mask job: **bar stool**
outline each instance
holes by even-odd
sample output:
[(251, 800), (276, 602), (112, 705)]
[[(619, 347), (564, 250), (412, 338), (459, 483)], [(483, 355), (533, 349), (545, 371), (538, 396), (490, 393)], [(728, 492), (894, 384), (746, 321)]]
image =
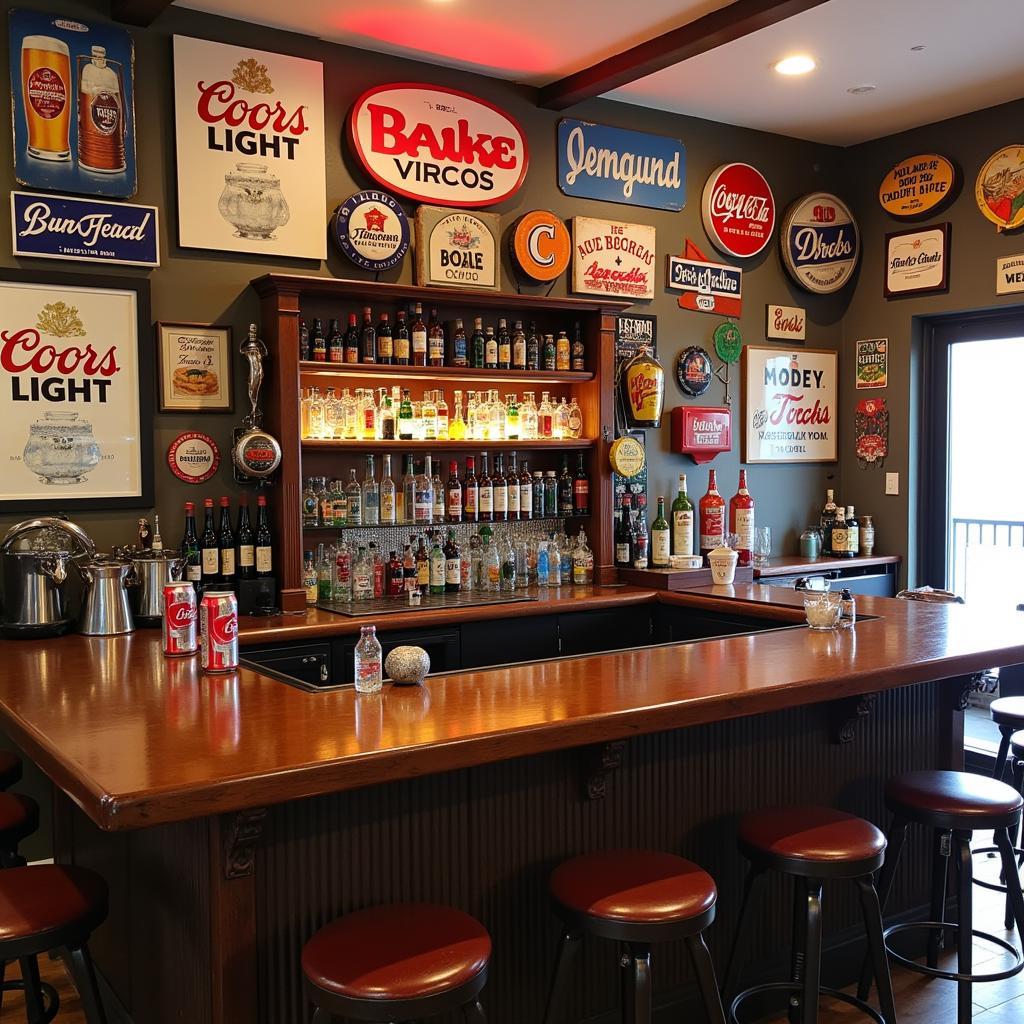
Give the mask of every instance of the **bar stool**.
[(12, 752), (0, 750), (0, 790), (5, 790), (22, 779), (22, 763), (20, 758)]
[[(741, 912), (727, 970), (724, 993), (731, 994), (739, 968), (739, 949), (754, 887), (765, 871), (772, 870), (794, 877), (795, 887), (791, 981), (767, 983), (749, 987), (731, 999), (729, 1024), (738, 1024), (739, 1007), (752, 996), (767, 992), (789, 992), (789, 1018), (792, 1024), (815, 1024), (818, 1019), (818, 1004), (821, 992), (855, 1007), (877, 1024), (897, 1024), (891, 979), (885, 954), (880, 907), (872, 876), (882, 865), (887, 842), (882, 832), (869, 822), (829, 807), (799, 806), (765, 809), (747, 814), (741, 819), (738, 832), (739, 849), (751, 863), (744, 890)], [(820, 965), (822, 942), (822, 883), (835, 880), (853, 880), (858, 888), (871, 961), (878, 987), (881, 1014), (866, 1002), (866, 994), (855, 997), (820, 984)]]
[(565, 923), (544, 1018), (545, 1024), (560, 1024), (564, 1021), (571, 969), (585, 932), (620, 943), (623, 1019), (630, 1024), (650, 1024), (652, 1011), (651, 944), (680, 938), (685, 941), (695, 971), (707, 1018), (713, 1024), (726, 1024), (711, 958), (702, 935), (714, 920), (717, 891), (713, 878), (694, 863), (668, 853), (640, 850), (610, 850), (581, 855), (560, 864), (548, 881), (554, 911)]
[[(883, 909), (890, 893), (909, 825), (918, 824), (932, 829), (934, 848), (930, 921), (892, 925), (884, 931), (888, 956), (911, 971), (958, 982), (958, 1024), (971, 1024), (972, 984), (1006, 979), (1024, 970), (1024, 958), (1014, 946), (993, 935), (972, 928), (972, 888), (973, 868), (970, 841), (974, 829), (993, 829), (1007, 883), (1006, 887), (1019, 934), (1024, 938), (1024, 901), (1008, 831), (1020, 821), (1024, 798), (1007, 784), (984, 776), (954, 771), (915, 771), (892, 778), (886, 788), (886, 804), (893, 817), (888, 835), (889, 849), (878, 887)], [(1017, 963), (1009, 969), (985, 974), (972, 974), (972, 937), (981, 937), (1013, 955)], [(892, 936), (919, 927), (930, 930), (926, 965), (919, 964), (895, 953), (887, 943)], [(957, 924), (945, 923), (946, 882), (949, 858), (954, 855), (959, 871)], [(940, 941), (947, 931), (957, 933), (958, 959), (957, 972), (938, 969)], [(857, 994), (864, 998), (871, 982), (863, 973)]]
[(25, 865), (25, 860), (18, 853), (19, 843), (37, 830), (39, 822), (39, 808), (37, 803), (29, 797), (19, 794), (0, 792), (0, 868), (11, 868)]
[[(39, 865), (0, 870), (0, 1000), (4, 991), (19, 990), (25, 993), (28, 1024), (48, 1024), (59, 1010), (59, 997), (53, 987), (39, 979), (36, 956), (51, 951), (59, 951), (72, 974), (87, 1024), (107, 1024), (87, 943), (89, 937), (107, 915), (107, 887), (102, 878), (88, 869), (73, 866)], [(13, 959), (20, 962), (23, 979), (3, 982), (3, 969)]]
[(448, 906), (416, 903), (382, 905), (350, 913), (324, 926), (306, 942), (302, 954), (305, 993), (315, 1006), (313, 1024), (328, 1024), (335, 1017), (365, 1022), (414, 1022), (460, 1008), (467, 1024), (486, 1024), (486, 1017), (478, 997), (487, 980), (492, 944), (487, 930), (471, 916)]
[(989, 709), (992, 720), (997, 726), (1001, 735), (1001, 739), (995, 763), (994, 778), (1001, 781), (1005, 775), (1012, 734), (1020, 730), (1024, 730), (1024, 696), (1000, 697), (991, 703)]

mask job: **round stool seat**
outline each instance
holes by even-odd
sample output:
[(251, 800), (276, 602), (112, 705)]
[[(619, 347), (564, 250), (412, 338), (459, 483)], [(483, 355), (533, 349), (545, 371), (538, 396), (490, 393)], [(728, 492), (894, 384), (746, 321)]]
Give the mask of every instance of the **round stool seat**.
[[(479, 978), (482, 989), (491, 954), (491, 940), (485, 928), (471, 916), (448, 906), (410, 903), (384, 905), (350, 913), (321, 928), (304, 946), (301, 964), (308, 983), (325, 993), (349, 1000), (386, 1002), (393, 1013), (395, 1002), (420, 1000), (458, 992)], [(399, 1013), (382, 1019), (407, 1019)]]
[(14, 850), (19, 842), (35, 832), (39, 823), (39, 808), (37, 803), (29, 797), (19, 794), (0, 792), (0, 850)]
[(991, 778), (965, 772), (945, 771), (916, 771), (897, 776), (888, 783), (886, 789), (886, 804), (894, 814), (907, 820), (945, 829), (964, 830), (1008, 828), (1019, 820), (1024, 800), (1011, 786)]
[(1016, 758), (1024, 761), (1024, 728), (1011, 736), (1011, 751)]
[(738, 835), (740, 848), (748, 858), (785, 873), (814, 878), (853, 878), (871, 873), (881, 866), (886, 846), (885, 835), (870, 822), (850, 814), (825, 806), (793, 806), (760, 810), (744, 815), (739, 824)]
[(22, 763), (20, 758), (12, 752), (6, 751), (0, 751), (0, 790), (5, 790), (20, 780), (22, 776)]
[(989, 708), (992, 721), (999, 725), (1004, 725), (1024, 729), (1024, 697), (1016, 696), (998, 698), (991, 703)]
[(573, 858), (559, 865), (549, 878), (550, 893), (560, 915), (568, 921), (576, 921), (595, 934), (627, 941), (650, 941), (670, 937), (666, 929), (684, 936), (703, 930), (713, 919), (717, 890), (713, 878), (697, 865), (681, 857), (665, 852), (627, 849), (598, 851)]

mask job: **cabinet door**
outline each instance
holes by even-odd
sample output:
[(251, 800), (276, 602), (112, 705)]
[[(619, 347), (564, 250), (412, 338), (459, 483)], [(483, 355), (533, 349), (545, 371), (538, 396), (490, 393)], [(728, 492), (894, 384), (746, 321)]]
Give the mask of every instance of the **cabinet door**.
[(511, 663), (549, 659), (558, 656), (558, 616), (547, 615), (510, 617), (485, 621), (464, 623), (461, 628), (462, 638), (462, 667), (467, 669)]
[(867, 595), (887, 597), (895, 597), (895, 576), (891, 573), (860, 575), (848, 577), (842, 577), (832, 584), (832, 589), (837, 591), (847, 587), (854, 595)]
[(740, 616), (731, 617), (699, 612), (686, 608), (658, 606), (655, 616), (655, 640), (660, 643), (675, 643), (719, 637), (778, 628), (779, 624), (763, 619), (744, 618)]
[[(395, 647), (408, 645), (422, 647), (430, 657), (431, 673), (456, 670), (462, 667), (460, 636), (457, 628), (438, 630), (378, 632), (384, 660)], [(333, 652), (336, 684), (354, 684), (354, 652), (359, 637), (354, 635), (333, 642)]]
[(639, 606), (559, 615), (560, 653), (564, 656), (581, 655), (603, 651), (645, 646), (652, 643), (652, 620), (651, 609), (646, 606)]
[(315, 644), (299, 644), (266, 648), (242, 648), (240, 654), (243, 661), (250, 662), (270, 671), (299, 681), (309, 686), (320, 687), (333, 685), (336, 681), (332, 672), (332, 653), (329, 643)]

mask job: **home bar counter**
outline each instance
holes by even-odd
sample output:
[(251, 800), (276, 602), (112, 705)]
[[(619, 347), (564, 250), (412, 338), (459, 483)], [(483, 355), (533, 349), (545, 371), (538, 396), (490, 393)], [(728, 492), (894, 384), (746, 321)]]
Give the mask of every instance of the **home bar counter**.
[[(695, 640), (434, 676), (421, 688), (386, 687), (382, 696), (358, 696), (349, 686), (312, 694), (247, 667), (227, 677), (202, 676), (195, 659), (164, 659), (158, 634), (3, 643), (0, 713), (3, 728), (55, 783), (56, 858), (95, 867), (111, 884), (111, 916), (93, 940), (95, 958), (118, 1002), (136, 1024), (170, 1021), (293, 1024), (306, 1019), (298, 963), (302, 942), (323, 922), (343, 911), (395, 898), (446, 902), (475, 914), (492, 932), (496, 955), (484, 1002), (498, 1023), (539, 1021), (558, 927), (547, 909), (545, 875), (564, 856), (608, 846), (640, 845), (682, 853), (711, 870), (720, 888), (719, 915), (708, 940), (720, 966), (738, 911), (744, 864), (735, 850), (735, 822), (742, 811), (775, 803), (826, 802), (885, 824), (881, 786), (898, 770), (959, 767), (962, 759), (962, 703), (976, 671), (1024, 662), (1024, 622), (978, 617), (969, 608), (861, 597), (855, 631), (815, 634), (804, 628), (800, 594), (753, 584), (678, 593), (609, 587), (531, 603), (445, 613), (446, 619), (523, 620), (548, 613), (649, 611), (652, 637), (680, 638), (687, 623)], [(314, 611), (305, 617), (253, 622), (243, 644), (290, 642), (352, 633), (360, 621)], [(594, 944), (573, 999), (574, 1020), (599, 1016), (617, 1005), (610, 950)], [(837, 889), (825, 913), (835, 970), (850, 981), (856, 908), (853, 894)], [(790, 917), (781, 887), (773, 885), (759, 917), (753, 962), (761, 972), (782, 961), (777, 923)], [(889, 907), (895, 919), (916, 914), (927, 904), (926, 857), (922, 848), (909, 857)], [(691, 987), (683, 951), (672, 946), (659, 955), (654, 987), (658, 1004), (687, 1001)], [(435, 612), (399, 614), (394, 628), (431, 625)], [(728, 628), (737, 635), (700, 640), (700, 631)]]

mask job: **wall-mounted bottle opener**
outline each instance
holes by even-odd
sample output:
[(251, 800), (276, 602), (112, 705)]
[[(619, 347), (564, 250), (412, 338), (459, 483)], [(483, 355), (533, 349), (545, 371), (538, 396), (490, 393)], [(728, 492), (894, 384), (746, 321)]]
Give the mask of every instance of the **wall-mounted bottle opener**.
[(268, 355), (267, 348), (257, 336), (256, 325), (251, 323), (246, 341), (239, 348), (248, 363), (248, 392), (250, 403), (250, 411), (243, 419), (243, 426), (235, 429), (232, 456), (235, 480), (242, 483), (256, 481), (264, 482), (281, 464), (281, 446), (273, 436), (261, 429), (262, 414), (259, 409), (258, 400), (264, 377), (264, 362)]

